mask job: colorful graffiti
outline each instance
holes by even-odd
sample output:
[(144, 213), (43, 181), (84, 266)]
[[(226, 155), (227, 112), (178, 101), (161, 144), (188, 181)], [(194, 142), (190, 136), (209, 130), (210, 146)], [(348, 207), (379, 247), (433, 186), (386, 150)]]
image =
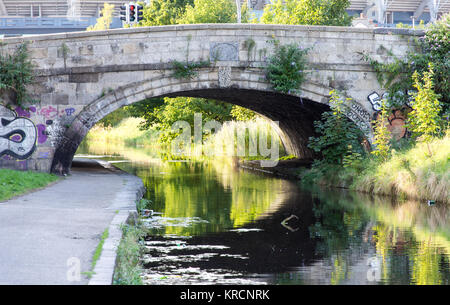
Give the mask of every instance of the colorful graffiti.
[[(388, 118), (388, 122), (387, 127), (388, 129), (391, 133), (393, 139), (398, 140), (402, 138), (407, 137), (406, 136), (408, 132), (406, 126), (406, 117), (405, 113), (411, 110), (407, 107), (405, 107), (401, 109), (396, 109), (392, 111)], [(377, 119), (380, 113), (376, 113), (375, 115), (375, 119)]]
[[(407, 134), (406, 121), (406, 117), (405, 113), (411, 110), (410, 105), (406, 104), (400, 109), (393, 109), (392, 112), (388, 118), (388, 123), (387, 128), (391, 133), (393, 139), (398, 140), (405, 137)], [(367, 97), (372, 106), (373, 110), (376, 111), (374, 115), (374, 120), (378, 120), (379, 112), (381, 109), (381, 104), (382, 100), (388, 98), (387, 92), (386, 92), (380, 96), (377, 92), (373, 92)]]
[(51, 106), (47, 106), (49, 107), (42, 108), (39, 112), (39, 114), (43, 116), (47, 119), (51, 119), (55, 118), (58, 114), (58, 113), (57, 109)]
[(8, 155), (17, 159), (22, 160), (26, 159), (36, 150), (37, 129), (33, 122), (26, 117), (17, 116), (17, 113), (2, 106), (0, 106), (0, 156)]

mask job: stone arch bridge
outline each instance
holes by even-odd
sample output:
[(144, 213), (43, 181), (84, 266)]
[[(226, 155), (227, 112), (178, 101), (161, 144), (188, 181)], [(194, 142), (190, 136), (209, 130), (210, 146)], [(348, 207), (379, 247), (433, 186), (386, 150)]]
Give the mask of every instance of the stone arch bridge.
[[(362, 29), (347, 27), (334, 27), (240, 24), (201, 24), (135, 28), (90, 32), (67, 33), (4, 39), (1, 52), (13, 52), (20, 43), (29, 42), (29, 49), (36, 76), (28, 90), (37, 102), (23, 109), (13, 105), (11, 96), (4, 93), (0, 105), (0, 167), (68, 173), (77, 147), (92, 126), (106, 115), (121, 107), (147, 98), (161, 96), (185, 96), (213, 98), (251, 109), (279, 123), (281, 138), (288, 152), (299, 157), (313, 157), (312, 152), (306, 147), (308, 137), (313, 134), (313, 124), (328, 107), (330, 89), (337, 89), (353, 100), (348, 106), (347, 115), (371, 138), (371, 121), (377, 105), (377, 100), (383, 92), (371, 67), (363, 61), (359, 52), (364, 52), (381, 61), (389, 60), (389, 52), (402, 58), (411, 47), (413, 36), (421, 35), (421, 32), (399, 29)], [(312, 48), (308, 55), (310, 71), (299, 96), (276, 93), (264, 78), (265, 58), (274, 50), (273, 39), (283, 44), (296, 42), (303, 46)], [(199, 69), (197, 76), (191, 79), (175, 79), (171, 64), (173, 60), (194, 62), (212, 60), (211, 66)]]

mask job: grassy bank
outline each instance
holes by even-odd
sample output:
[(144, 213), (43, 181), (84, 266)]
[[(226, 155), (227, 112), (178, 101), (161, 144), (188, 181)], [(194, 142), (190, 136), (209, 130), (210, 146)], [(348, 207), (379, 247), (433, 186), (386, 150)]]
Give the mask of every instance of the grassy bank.
[(122, 226), (122, 238), (117, 250), (117, 256), (113, 282), (114, 285), (141, 285), (143, 284), (141, 276), (142, 270), (142, 265), (140, 259), (144, 250), (142, 243), (142, 239), (145, 237), (146, 233), (140, 221), (140, 217), (145, 209), (149, 208), (151, 201), (146, 199), (142, 199), (136, 203), (136, 208), (138, 212), (138, 219), (136, 223)]
[(426, 143), (418, 143), (410, 149), (393, 150), (389, 158), (383, 161), (373, 157), (366, 157), (360, 160), (355, 160), (348, 167), (327, 165), (305, 170), (299, 173), (302, 180), (306, 183), (314, 183), (327, 186), (342, 187), (364, 192), (384, 195), (399, 196), (405, 198), (428, 200), (434, 200), (445, 203), (450, 205), (450, 170), (449, 166), (450, 150), (450, 136), (448, 133), (443, 139), (435, 139), (428, 145), (432, 153), (431, 157)]
[(47, 185), (60, 179), (58, 176), (51, 174), (31, 172), (27, 171), (27, 172), (5, 169), (0, 169), (0, 201), (4, 201), (18, 195), (20, 195), (32, 190), (35, 189), (47, 186)]

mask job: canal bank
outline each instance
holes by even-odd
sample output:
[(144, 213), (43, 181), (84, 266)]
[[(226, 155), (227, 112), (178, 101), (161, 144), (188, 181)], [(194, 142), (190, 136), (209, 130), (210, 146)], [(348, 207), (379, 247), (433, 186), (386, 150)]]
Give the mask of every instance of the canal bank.
[(285, 160), (280, 160), (275, 167), (261, 167), (260, 162), (256, 160), (244, 160), (239, 163), (241, 168), (284, 178), (299, 180), (305, 185), (317, 185), (334, 188), (342, 188), (369, 194), (388, 196), (394, 198), (419, 200), (423, 202), (439, 202), (450, 205), (450, 164), (449, 160), (450, 142), (450, 133), (444, 137), (434, 139), (429, 143), (418, 142), (409, 147), (393, 151), (385, 160), (368, 156), (353, 155), (347, 157), (345, 164), (329, 164), (325, 162), (321, 162), (314, 165), (312, 160), (301, 160), (297, 159)]
[[(107, 284), (111, 284), (115, 260), (115, 249), (120, 241), (121, 235), (120, 224), (125, 222), (129, 214), (136, 211), (135, 203), (142, 195), (144, 188), (141, 179), (111, 167), (106, 168), (96, 161), (88, 160), (75, 160), (71, 175), (50, 187), (0, 203), (0, 277), (0, 284)], [(102, 251), (96, 262), (93, 276), (92, 272), (92, 261), (94, 253), (106, 228), (109, 234), (103, 241)], [(87, 278), (88, 273), (92, 275), (91, 279)]]

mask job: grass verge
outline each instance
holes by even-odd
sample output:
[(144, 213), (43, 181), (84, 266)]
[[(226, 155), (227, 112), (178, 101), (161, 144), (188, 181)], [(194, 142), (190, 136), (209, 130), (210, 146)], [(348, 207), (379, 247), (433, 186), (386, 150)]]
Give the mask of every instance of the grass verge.
[(30, 171), (19, 171), (7, 169), (0, 169), (0, 201), (4, 201), (9, 199), (15, 196), (23, 194), (31, 190), (47, 186), (47, 185), (60, 179), (60, 177), (52, 174), (32, 172)]
[(85, 275), (90, 279), (94, 273), (94, 270), (97, 262), (101, 255), (105, 241), (109, 236), (109, 228), (106, 228), (104, 232), (102, 234), (101, 239), (95, 250), (92, 260), (91, 267), (91, 269), (92, 270), (81, 273)]
[(122, 239), (117, 250), (116, 268), (115, 269), (113, 283), (115, 285), (141, 285), (143, 284), (141, 276), (142, 270), (140, 259), (143, 251), (143, 247), (140, 241), (141, 241), (146, 234), (139, 223), (135, 225), (126, 225), (122, 226), (123, 234)]
[(151, 201), (147, 199), (142, 199), (136, 202), (136, 206), (138, 213), (138, 218), (135, 224), (127, 224), (122, 226), (122, 238), (117, 250), (117, 256), (113, 282), (114, 285), (141, 285), (143, 284), (141, 276), (142, 270), (141, 259), (144, 249), (142, 242), (147, 233), (140, 220), (141, 215), (143, 215), (145, 210), (150, 207)]

